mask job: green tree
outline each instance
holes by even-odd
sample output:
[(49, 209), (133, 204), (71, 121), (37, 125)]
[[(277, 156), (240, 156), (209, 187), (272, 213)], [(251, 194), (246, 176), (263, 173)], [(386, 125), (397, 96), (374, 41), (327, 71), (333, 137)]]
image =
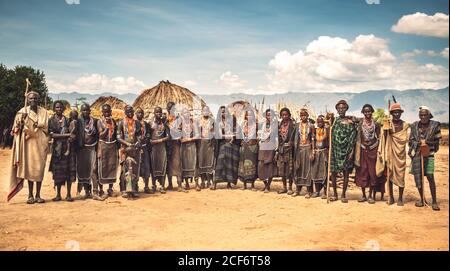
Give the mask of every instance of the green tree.
[(381, 125), (383, 124), (383, 120), (385, 116), (386, 118), (385, 110), (381, 108), (377, 108), (373, 114), (373, 117), (376, 122)]
[(32, 90), (40, 94), (41, 98), (41, 106), (44, 106), (44, 100), (47, 96), (47, 103), (51, 104), (52, 100), (48, 95), (48, 89), (45, 80), (45, 75), (42, 71), (34, 69), (35, 68), (24, 66), (17, 66), (13, 69), (9, 69), (4, 65), (0, 64), (0, 122), (1, 126), (11, 126), (16, 112), (24, 106), (26, 83), (26, 78), (29, 78), (31, 84), (28, 90)]

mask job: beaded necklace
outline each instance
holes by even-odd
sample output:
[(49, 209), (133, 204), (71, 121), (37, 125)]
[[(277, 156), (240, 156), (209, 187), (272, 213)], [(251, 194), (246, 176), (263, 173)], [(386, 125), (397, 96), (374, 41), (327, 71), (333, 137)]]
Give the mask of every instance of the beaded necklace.
[(300, 132), (301, 140), (301, 144), (306, 144), (309, 132), (309, 126), (307, 122), (305, 123), (301, 122), (300, 125), (301, 127)]
[(84, 129), (86, 134), (86, 135), (91, 136), (95, 131), (93, 118), (91, 117), (89, 117), (89, 119), (88, 124), (87, 122)]
[(322, 127), (323, 128), (318, 127), (316, 130), (317, 132), (316, 137), (316, 141), (319, 142), (323, 142), (321, 141), (325, 140), (326, 136), (326, 129)]
[(111, 141), (112, 136), (114, 132), (115, 126), (114, 122), (111, 117), (105, 118), (107, 117), (102, 117), (102, 122), (108, 129), (108, 141)]
[(365, 118), (362, 124), (362, 131), (364, 136), (367, 141), (370, 141), (374, 139), (375, 135), (375, 124), (373, 120), (367, 121)]
[(280, 129), (280, 134), (284, 142), (287, 138), (289, 127), (289, 121), (285, 121), (287, 122), (282, 122)]
[(160, 122), (154, 121), (154, 125), (156, 129), (155, 128), (156, 134), (156, 136), (159, 138), (163, 137), (163, 136), (165, 132), (165, 127), (163, 122)]
[(124, 120), (124, 133), (125, 139), (128, 139), (129, 137), (132, 139), (134, 138), (135, 126), (135, 121), (133, 118), (125, 117)]

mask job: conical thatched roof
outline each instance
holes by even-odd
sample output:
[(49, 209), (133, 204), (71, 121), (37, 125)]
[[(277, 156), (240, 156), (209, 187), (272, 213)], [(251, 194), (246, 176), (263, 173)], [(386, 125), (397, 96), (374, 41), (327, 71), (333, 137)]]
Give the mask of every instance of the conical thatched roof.
[(190, 111), (196, 110), (200, 111), (206, 104), (201, 98), (188, 89), (172, 83), (168, 81), (161, 81), (158, 85), (152, 88), (144, 90), (142, 92), (136, 99), (133, 104), (133, 107), (139, 107), (143, 109), (145, 113), (145, 119), (152, 115), (154, 108), (158, 106), (165, 110), (168, 102), (171, 101), (178, 105), (183, 105), (187, 107)]
[(96, 110), (101, 111), (101, 109), (102, 105), (107, 104), (109, 104), (113, 110), (114, 109), (123, 110), (126, 105), (126, 103), (120, 99), (112, 96), (100, 96), (97, 100), (92, 103), (91, 108)]

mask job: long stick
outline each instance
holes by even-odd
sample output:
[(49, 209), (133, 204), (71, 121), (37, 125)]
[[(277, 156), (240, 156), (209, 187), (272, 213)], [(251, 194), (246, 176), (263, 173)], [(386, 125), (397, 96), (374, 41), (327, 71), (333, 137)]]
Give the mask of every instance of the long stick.
[(384, 159), (387, 169), (386, 176), (387, 180), (386, 182), (388, 197), (388, 203), (390, 199), (392, 195), (391, 196), (390, 185), (390, 174), (388, 158), (389, 153), (387, 148), (388, 144), (387, 145), (388, 139), (388, 138), (390, 135), (389, 131), (390, 127), (390, 98), (388, 101), (388, 114), (387, 112), (388, 123), (389, 127), (385, 127), (384, 134), (385, 132), (385, 149), (384, 153), (385, 155)]
[[(20, 144), (22, 137), (22, 133), (24, 125), (24, 116), (22, 113), (21, 118), (21, 120), (18, 132), (18, 138), (14, 140), (16, 154), (15, 152), (15, 163), (17, 166), (20, 162), (19, 158), (20, 156)], [(26, 88), (24, 96), (25, 96), (24, 107), (25, 113), (27, 113), (26, 106), (27, 108), (27, 98), (29, 86), (31, 84), (28, 78), (26, 78)]]
[(423, 204), (426, 206), (428, 206), (425, 196), (425, 192), (424, 177), (424, 158), (421, 151), (420, 155), (421, 163), (421, 178), (422, 194)]
[[(136, 186), (139, 182), (140, 174), (142, 159), (142, 151), (143, 151), (141, 147), (137, 149), (139, 154), (139, 161), (137, 175)], [(138, 192), (140, 191), (135, 191)]]
[(330, 120), (331, 122), (329, 136), (328, 156), (328, 162), (327, 173), (327, 177), (326, 181), (327, 185), (326, 195), (327, 199), (327, 205), (329, 202), (329, 198), (330, 180), (330, 175), (331, 169), (330, 171), (331, 165), (331, 159), (332, 141), (332, 130), (334, 125), (334, 121), (332, 117)]
[(29, 85), (31, 85), (31, 84), (28, 78), (26, 78), (26, 84), (25, 99), (25, 107), (27, 107), (27, 97), (28, 93)]
[(391, 197), (390, 188), (390, 180), (389, 163), (387, 158), (388, 156), (388, 151), (389, 151), (387, 147), (388, 144), (387, 144), (389, 133), (389, 131), (388, 130), (384, 130), (385, 145), (384, 146), (384, 158), (383, 156), (385, 166), (386, 168), (386, 188), (388, 196), (388, 204)]

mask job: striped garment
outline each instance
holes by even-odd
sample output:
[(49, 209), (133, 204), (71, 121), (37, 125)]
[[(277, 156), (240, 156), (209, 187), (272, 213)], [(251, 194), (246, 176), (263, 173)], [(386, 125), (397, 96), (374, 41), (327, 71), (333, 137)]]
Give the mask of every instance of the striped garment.
[(246, 182), (254, 182), (257, 178), (257, 174), (258, 152), (258, 144), (250, 145), (245, 144), (240, 147), (240, 152), (239, 173), (239, 177), (241, 181)]
[(215, 170), (215, 175), (214, 179), (216, 183), (219, 182), (226, 182), (235, 184), (237, 183), (239, 163), (239, 154), (240, 146), (236, 144), (229, 142), (225, 140), (219, 140), (219, 153), (217, 158), (217, 162)]
[(356, 127), (352, 124), (346, 124), (342, 123), (343, 119), (339, 116), (335, 121), (334, 125), (332, 129), (332, 153), (331, 157), (330, 168), (331, 172), (336, 173), (343, 172), (345, 169), (351, 171), (353, 168), (353, 161), (347, 161), (347, 157), (353, 150), (355, 145), (357, 132)]

